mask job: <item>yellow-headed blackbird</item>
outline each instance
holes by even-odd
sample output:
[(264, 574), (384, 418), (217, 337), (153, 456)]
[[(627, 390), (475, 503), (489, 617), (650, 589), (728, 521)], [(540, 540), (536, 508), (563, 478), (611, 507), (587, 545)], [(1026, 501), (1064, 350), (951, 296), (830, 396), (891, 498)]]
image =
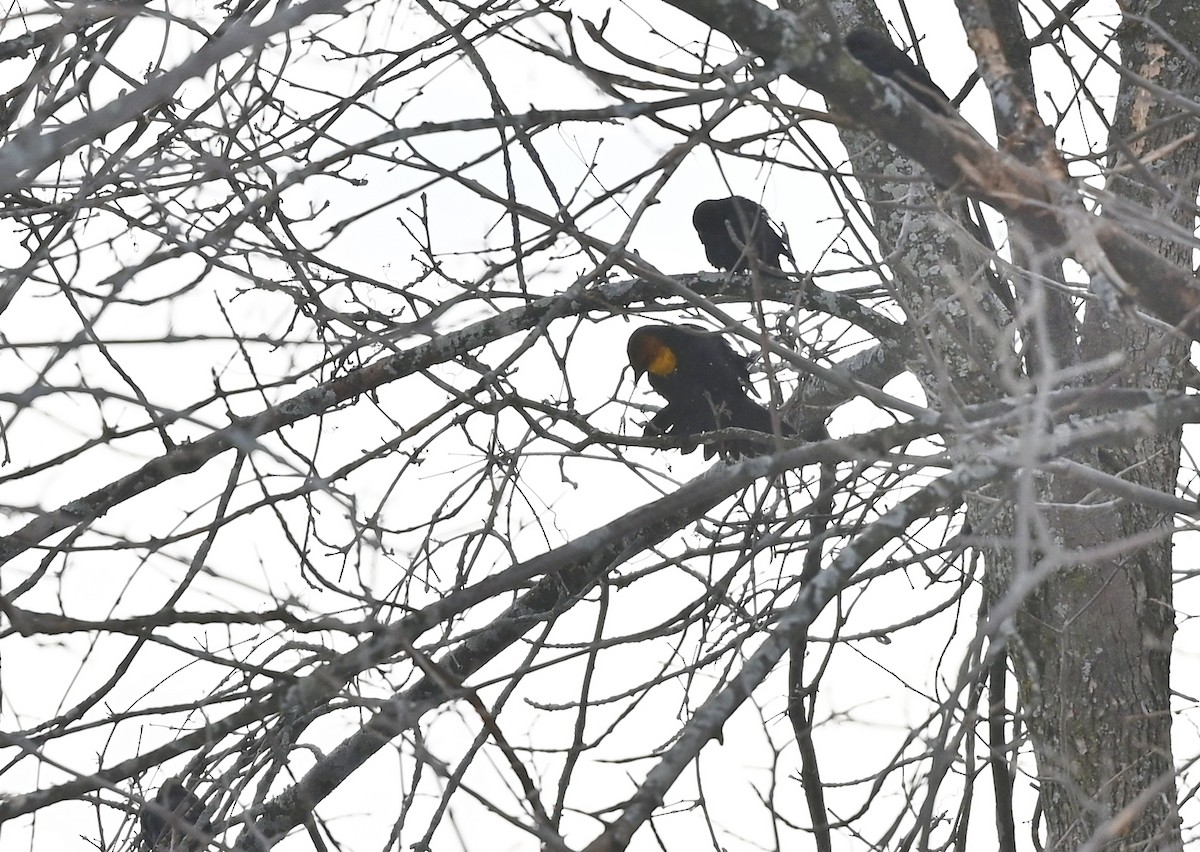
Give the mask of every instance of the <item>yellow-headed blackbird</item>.
[(208, 833), (210, 823), (201, 800), (175, 779), (170, 779), (163, 784), (157, 792), (153, 801), (142, 806), (139, 816), (141, 824), (141, 832), (146, 848), (152, 852), (182, 852), (186, 850), (204, 848), (203, 841), (188, 832), (185, 827), (192, 827)]
[[(646, 428), (646, 433), (689, 439), (696, 434), (731, 427), (772, 433), (771, 413), (746, 395), (751, 387), (746, 359), (736, 353), (722, 335), (691, 326), (654, 325), (639, 328), (630, 335), (626, 350), (637, 380), (645, 372), (653, 389), (669, 403), (655, 415)], [(750, 441), (731, 440), (704, 446), (704, 456), (707, 460), (719, 451), (724, 458), (762, 453), (766, 445)], [(783, 435), (796, 434), (792, 428), (783, 423)], [(683, 450), (690, 453), (696, 444), (690, 444)]]
[(910, 95), (927, 108), (940, 114), (949, 114), (953, 111), (949, 97), (933, 82), (928, 72), (912, 60), (886, 36), (866, 28), (855, 28), (845, 36), (844, 43), (848, 52), (858, 61), (877, 76), (893, 80)]
[(741, 272), (750, 270), (753, 258), (761, 266), (779, 268), (781, 255), (794, 262), (787, 240), (774, 226), (765, 208), (741, 195), (727, 198), (702, 201), (694, 209), (693, 222), (710, 263), (718, 269)]

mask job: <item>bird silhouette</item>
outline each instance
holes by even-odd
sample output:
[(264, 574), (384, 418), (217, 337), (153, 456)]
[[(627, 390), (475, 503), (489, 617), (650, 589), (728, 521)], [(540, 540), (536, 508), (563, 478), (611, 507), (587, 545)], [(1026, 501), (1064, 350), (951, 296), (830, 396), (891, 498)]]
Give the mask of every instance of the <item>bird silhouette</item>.
[(916, 63), (886, 36), (869, 29), (860, 27), (852, 30), (845, 35), (844, 42), (847, 51), (876, 76), (892, 80), (926, 108), (942, 114), (950, 114), (954, 112), (950, 99), (933, 81), (928, 72)]
[[(722, 335), (692, 326), (652, 325), (636, 329), (628, 339), (627, 354), (637, 379), (646, 374), (652, 388), (667, 400), (667, 405), (655, 414), (646, 428), (647, 435), (666, 435), (686, 440), (685, 452), (690, 452), (697, 446), (690, 440), (697, 434), (732, 427), (771, 434), (773, 430), (771, 413), (749, 397), (748, 391), (752, 391), (746, 358), (736, 353)], [(764, 444), (749, 440), (727, 440), (704, 446), (704, 458), (708, 459), (718, 452), (724, 458), (756, 455), (764, 452)], [(795, 431), (786, 424), (781, 424), (782, 435), (794, 435)]]
[[(865, 28), (855, 28), (845, 35), (844, 44), (852, 56), (877, 76), (892, 80), (926, 108), (943, 115), (956, 114), (951, 100), (933, 81), (927, 71), (912, 60), (886, 36)], [(1012, 315), (1016, 313), (1015, 298), (1008, 284), (1000, 274), (989, 266), (985, 271), (988, 285)], [(962, 222), (983, 245), (994, 251), (994, 247), (981, 216), (973, 213), (969, 201), (964, 200), (962, 207)]]
[(716, 268), (737, 272), (749, 271), (754, 260), (761, 266), (779, 269), (781, 255), (794, 262), (787, 239), (773, 224), (767, 212), (761, 205), (741, 196), (733, 196), (726, 198), (701, 201), (693, 212), (693, 222), (710, 263)]

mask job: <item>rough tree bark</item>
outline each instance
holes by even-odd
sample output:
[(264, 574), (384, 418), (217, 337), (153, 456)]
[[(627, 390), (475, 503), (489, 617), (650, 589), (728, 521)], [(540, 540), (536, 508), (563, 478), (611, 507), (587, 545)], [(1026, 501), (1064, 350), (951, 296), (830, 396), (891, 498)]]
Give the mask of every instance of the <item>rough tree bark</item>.
[[(1057, 476), (1045, 484), (1048, 529), (1031, 568), (1047, 576), (1022, 609), (1017, 632), (1022, 652), (1014, 655), (1038, 764), (1049, 849), (1074, 849), (1094, 836), (1109, 849), (1180, 849), (1171, 737), (1169, 662), (1174, 625), (1171, 579), (1171, 519), (1145, 505), (1095, 501), (1078, 482)], [(1118, 207), (1127, 199), (1154, 212), (1143, 237), (1158, 253), (1186, 269), (1193, 250), (1162, 234), (1170, 222), (1189, 232), (1194, 228), (1200, 157), (1195, 113), (1176, 98), (1193, 101), (1200, 90), (1197, 68), (1180, 47), (1194, 55), (1200, 44), (1195, 3), (1138, 1), (1126, 4), (1126, 16), (1117, 33), (1123, 77), (1109, 143), (1114, 156), (1104, 204)], [(1163, 391), (1180, 389), (1189, 348), (1179, 337), (1137, 321), (1125, 321), (1091, 303), (1085, 312), (1078, 347), (1083, 364), (1119, 352), (1121, 364), (1086, 377), (1085, 382)], [(1179, 430), (1147, 435), (1136, 442), (1092, 451), (1076, 460), (1160, 490), (1174, 489), (1180, 454)], [(1106, 549), (1107, 555), (1073, 560), (1071, 552)], [(1150, 541), (1132, 549), (1121, 542), (1148, 535)]]

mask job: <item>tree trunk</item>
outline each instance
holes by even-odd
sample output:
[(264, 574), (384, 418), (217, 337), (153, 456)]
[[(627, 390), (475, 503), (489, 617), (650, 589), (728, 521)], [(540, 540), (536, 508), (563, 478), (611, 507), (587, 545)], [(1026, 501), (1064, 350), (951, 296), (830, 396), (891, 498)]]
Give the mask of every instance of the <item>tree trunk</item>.
[[(1047, 506), (1015, 526), (1029, 537), (1016, 547), (1018, 570), (1035, 570), (1045, 578), (1021, 608), (1012, 653), (1037, 763), (1047, 851), (1074, 849), (1092, 838), (1099, 848), (1139, 850), (1181, 848), (1171, 745), (1169, 662), (1174, 625), (1171, 583), (1171, 517), (1140, 504), (1096, 498), (1086, 484), (1058, 475), (1039, 484)], [(1196, 120), (1127, 76), (1122, 83), (1110, 139), (1119, 173), (1106, 182), (1109, 193), (1135, 201), (1159, 214), (1146, 224), (1145, 238), (1158, 252), (1187, 268), (1191, 249), (1164, 236), (1172, 221), (1191, 234), (1200, 148), (1194, 141), (1164, 149), (1195, 128)], [(1079, 363), (1123, 352), (1122, 364), (1081, 380), (1092, 386), (1112, 385), (1159, 390), (1180, 389), (1188, 350), (1187, 341), (1137, 320), (1127, 321), (1093, 301), (1087, 307), (1080, 330)], [(1197, 70), (1161, 38), (1156, 22), (1194, 51), (1197, 45), (1195, 7), (1189, 2), (1158, 3), (1138, 0), (1118, 32), (1122, 66), (1134, 76), (1192, 100), (1197, 92)], [(1099, 470), (1168, 493), (1175, 489), (1181, 433), (1151, 433), (1131, 445), (1101, 448), (1075, 459)], [(1174, 21), (1192, 22), (1187, 32), (1174, 26)], [(1044, 535), (1029, 532), (1045, 522)], [(1023, 551), (1032, 557), (1022, 565)]]

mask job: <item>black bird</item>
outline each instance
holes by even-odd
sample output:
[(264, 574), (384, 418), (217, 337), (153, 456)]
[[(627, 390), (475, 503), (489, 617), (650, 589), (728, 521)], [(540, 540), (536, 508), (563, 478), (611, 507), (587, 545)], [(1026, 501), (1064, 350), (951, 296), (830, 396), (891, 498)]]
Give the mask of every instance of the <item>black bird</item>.
[[(892, 80), (926, 108), (943, 115), (951, 115), (955, 112), (950, 98), (934, 83), (926, 70), (914, 62), (886, 36), (865, 28), (855, 28), (845, 35), (844, 43), (849, 53), (875, 75)], [(985, 270), (989, 286), (1011, 314), (1015, 314), (1015, 299), (1006, 281), (990, 266)], [(982, 218), (973, 216), (969, 201), (963, 201), (962, 221), (982, 244), (995, 251), (990, 237), (982, 223)]]
[(157, 792), (153, 801), (143, 805), (139, 815), (142, 837), (147, 849), (153, 852), (182, 852), (186, 850), (203, 848), (203, 841), (187, 831), (187, 827), (193, 827), (201, 832), (208, 833), (211, 823), (204, 813), (204, 803), (176, 779), (170, 779), (163, 784)]
[(855, 28), (845, 35), (844, 44), (849, 53), (875, 75), (895, 81), (905, 91), (928, 109), (941, 114), (951, 114), (953, 110), (950, 99), (932, 80), (928, 72), (912, 60), (886, 36), (866, 28)]
[(794, 260), (786, 237), (775, 228), (766, 210), (758, 204), (740, 195), (726, 198), (701, 201), (694, 209), (693, 222), (710, 263), (718, 269), (741, 272), (750, 270), (753, 259), (760, 266), (779, 268), (781, 256)]
[[(768, 433), (773, 432), (770, 412), (748, 397), (747, 390), (752, 390), (747, 366), (748, 360), (735, 352), (721, 334), (689, 326), (656, 325), (637, 328), (629, 338), (626, 350), (637, 380), (644, 373), (648, 375), (651, 387), (669, 403), (657, 413), (646, 427), (647, 435), (665, 435), (688, 439), (699, 433), (734, 427)], [(746, 440), (730, 440), (704, 446), (704, 458), (708, 459), (718, 452), (725, 458), (756, 455), (764, 451), (764, 444)], [(794, 435), (796, 431), (786, 424), (781, 424), (783, 435)], [(685, 447), (684, 452), (690, 452), (696, 447), (694, 443)]]

